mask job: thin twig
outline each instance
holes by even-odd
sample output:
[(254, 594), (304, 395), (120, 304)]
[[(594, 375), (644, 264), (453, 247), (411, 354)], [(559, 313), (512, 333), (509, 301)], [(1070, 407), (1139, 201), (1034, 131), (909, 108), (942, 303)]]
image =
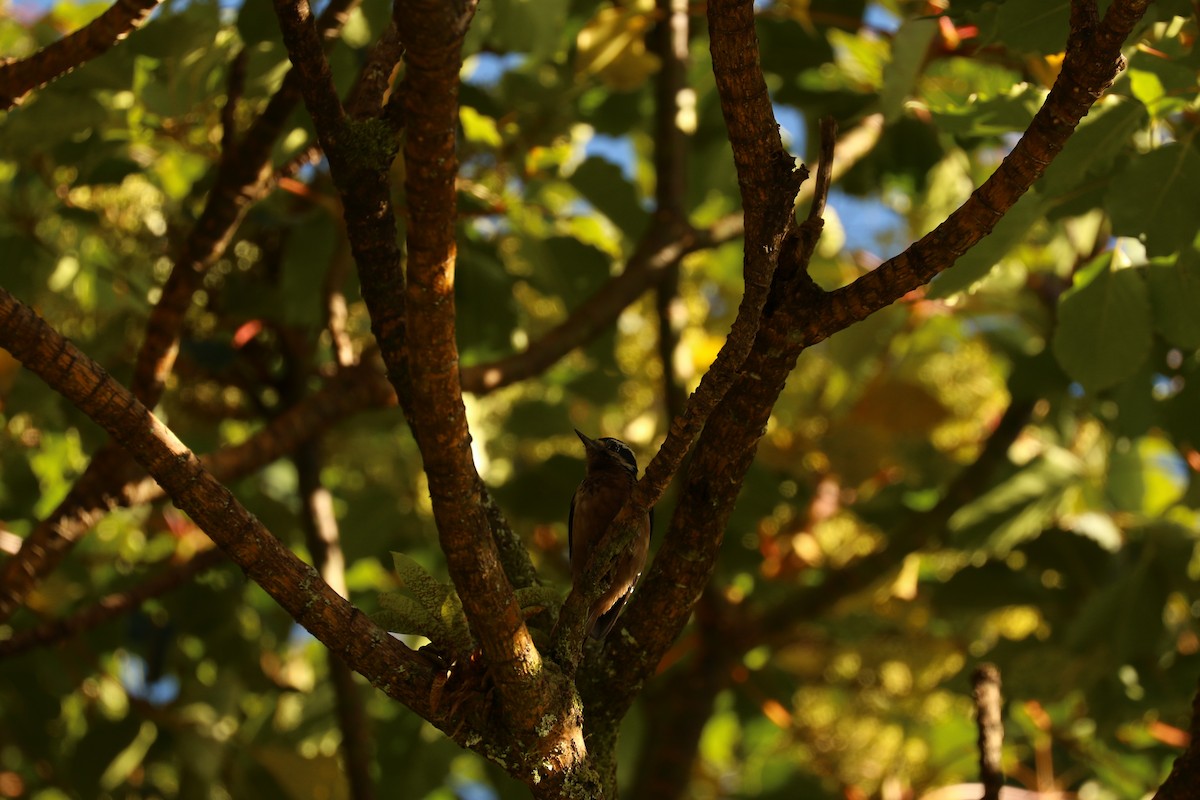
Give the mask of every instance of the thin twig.
[(985, 663), (978, 666), (972, 675), (973, 696), (978, 732), (978, 744), (981, 782), (984, 788), (981, 800), (999, 800), (1001, 788), (1004, 782), (1002, 767), (1003, 723), (1001, 713), (1001, 679), (999, 669), (993, 664)]
[(143, 24), (161, 0), (117, 0), (108, 9), (82, 28), (54, 42), (25, 58), (8, 60), (0, 64), (0, 110), (7, 110), (18, 104), (32, 91), (45, 85), (106, 52)]
[[(312, 440), (300, 448), (293, 459), (298, 475), (298, 485), (302, 503), (302, 518), (307, 544), (314, 566), (325, 581), (337, 593), (348, 598), (345, 575), (345, 561), (341, 546), (339, 527), (334, 512), (332, 495), (320, 480), (321, 460), (319, 442)], [(339, 725), (342, 734), (341, 745), (352, 800), (371, 800), (377, 795), (370, 774), (372, 739), (363, 697), (352, 670), (330, 650), (327, 654)]]
[[(653, 52), (659, 57), (660, 66), (655, 85), (655, 175), (656, 218), (668, 225), (686, 223), (687, 161), (689, 132), (683, 128), (686, 115), (690, 113), (694, 124), (695, 108), (684, 108), (687, 85), (688, 47), (689, 30), (687, 0), (657, 0), (658, 21), (650, 41)], [(655, 305), (658, 322), (658, 348), (662, 369), (663, 397), (667, 420), (673, 420), (685, 411), (686, 393), (674, 370), (675, 354), (678, 348), (682, 306), (678, 297), (680, 268), (678, 260), (668, 268), (663, 280), (655, 286)]]
[(37, 647), (49, 645), (78, 635), (140, 607), (145, 601), (160, 596), (188, 583), (197, 575), (225, 562), (226, 556), (218, 547), (204, 551), (181, 563), (170, 565), (132, 589), (106, 595), (92, 605), (61, 619), (48, 622), (31, 629), (16, 633), (8, 639), (0, 642), (0, 657), (12, 656)]

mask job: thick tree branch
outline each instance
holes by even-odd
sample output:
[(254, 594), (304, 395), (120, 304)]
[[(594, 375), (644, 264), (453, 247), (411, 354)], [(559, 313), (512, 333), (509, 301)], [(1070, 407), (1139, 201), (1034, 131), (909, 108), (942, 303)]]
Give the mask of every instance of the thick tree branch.
[[(0, 607), (17, 608), (41, 575), (48, 574), (60, 564), (70, 548), (106, 513), (116, 507), (136, 506), (163, 497), (163, 488), (115, 449), (104, 451), (93, 461), (99, 465), (77, 484), (53, 514), (41, 521), (23, 541), (21, 553), (6, 561), (0, 574), (6, 579), (0, 584)], [(294, 451), (299, 445), (342, 419), (369, 408), (381, 408), (393, 404), (396, 398), (374, 362), (366, 362), (339, 372), (320, 389), (276, 418), (244, 441), (201, 456), (201, 463), (222, 483), (239, 479)]]
[[(396, 151), (392, 130), (385, 121), (351, 122), (338, 102), (306, 2), (275, 1), (288, 53), (301, 77), (302, 92), (343, 201), (347, 228), (376, 339), (424, 459), (441, 545), (471, 628), (482, 648), (488, 676), (495, 684), (505, 727), (526, 737), (549, 718), (555, 725), (520, 748), (522, 765), (508, 767), (544, 792), (580, 777), (576, 768), (584, 762), (581, 721), (570, 700), (571, 691), (543, 691), (546, 676), (495, 544), (505, 531), (490, 525), (484, 502), (486, 493), (473, 465), (458, 375), (453, 296), (457, 94), (462, 39), (474, 9), (472, 4), (406, 3), (396, 5), (394, 18), (407, 55), (404, 100), (406, 191), (411, 219), (408, 228), (408, 287), (402, 278), (389, 192), (389, 167)], [(422, 346), (408, 349), (409, 335)]]
[[(738, 383), (710, 418), (696, 451), (668, 534), (640, 590), (622, 619), (628, 635), (608, 638), (608, 663), (617, 673), (607, 675), (607, 685), (628, 693), (625, 701), (613, 700), (613, 689), (594, 689), (602, 707), (617, 720), (682, 627), (711, 572), (724, 527), (779, 392), (804, 347), (825, 338), (869, 313), (904, 294), (876, 277), (883, 267), (842, 290), (824, 294), (808, 279), (804, 248), (794, 241), (782, 258), (792, 279), (777, 286), (778, 295), (743, 368)], [(1004, 213), (1041, 173), (1089, 107), (1111, 83), (1122, 63), (1120, 47), (1147, 6), (1147, 0), (1116, 0), (1098, 28), (1088, 24), (1089, 15), (1076, 3), (1067, 61), (1052, 92), (1025, 136), (998, 170), (968, 202), (979, 213), (979, 197), (1007, 200), (992, 209)], [(951, 242), (978, 241), (965, 227), (973, 216), (959, 211), (930, 236)], [(953, 259), (931, 253), (945, 269)], [(897, 258), (910, 268), (914, 260), (906, 256)], [(902, 269), (890, 269), (895, 281)]]
[(752, 347), (783, 240), (790, 227), (797, 192), (808, 173), (784, 150), (759, 61), (752, 0), (715, 0), (707, 5), (713, 68), (726, 126), (730, 130), (745, 222), (744, 294), (726, 342), (688, 402), (685, 414), (674, 421), (664, 443), (649, 465), (617, 524), (628, 527), (660, 498), (705, 421), (735, 380), (737, 372)]
[(1102, 22), (1096, 20), (1095, 2), (1072, 1), (1071, 32), (1062, 69), (1047, 98), (1021, 139), (992, 175), (940, 225), (903, 252), (847, 286), (832, 292), (818, 313), (810, 316), (796, 333), (811, 345), (883, 308), (953, 265), (957, 259), (987, 235), (1003, 216), (1041, 175), (1094, 103), (1111, 84), (1125, 63), (1120, 49), (1149, 4), (1149, 0), (1125, 0), (1112, 3)]
[(647, 689), (644, 699), (648, 729), (639, 755), (630, 796), (634, 800), (669, 800), (686, 797), (703, 730), (712, 715), (714, 703), (719, 693), (729, 685), (731, 666), (740, 660), (742, 653), (728, 646), (730, 636), (736, 634), (727, 619), (728, 605), (710, 586), (697, 605), (697, 646), (687, 661), (674, 669), (670, 680), (656, 683)]
[(147, 409), (94, 362), (5, 290), (0, 289), (0, 345), (109, 433), (169, 492), (177, 506), (189, 514), (223, 551), (302, 625), (347, 663), (388, 694), (435, 724), (448, 725), (429, 705), (432, 667), (423, 657), (401, 645), (330, 588), (311, 567), (300, 561), (203, 468), (198, 459)]
[(28, 93), (47, 84), (106, 52), (142, 25), (161, 0), (116, 0), (114, 4), (85, 26), (25, 58), (9, 60), (0, 64), (0, 110), (7, 110), (20, 103)]
[[(708, 423), (690, 463), (684, 485), (663, 544), (639, 590), (622, 620), (627, 626), (622, 635), (607, 639), (604, 665), (594, 672), (609, 675), (600, 681), (590, 672), (583, 692), (588, 709), (600, 712), (588, 720), (615, 729), (645, 680), (652, 672), (684, 626), (710, 575), (728, 518), (779, 391), (795, 362), (783, 345), (788, 325), (775, 299), (785, 284), (781, 279), (776, 285), (763, 323), (733, 389), (725, 396)], [(822, 125), (822, 162), (813, 191), (812, 211), (800, 230), (790, 237), (779, 269), (794, 273), (789, 284), (808, 280), (806, 269), (822, 225), (817, 211), (824, 207), (832, 172), (834, 129), (832, 123)], [(802, 313), (798, 303), (790, 312)], [(612, 671), (621, 677), (612, 682)]]
[(405, 191), (409, 213), (405, 306), (410, 340), (421, 344), (408, 350), (413, 389), (414, 429), (425, 467), (442, 549), (468, 619), (494, 674), (503, 710), (518, 727), (530, 730), (546, 707), (538, 695), (542, 662), (526, 627), (513, 588), (502, 567), (482, 503), (482, 483), (475, 469), (460, 383), (455, 329), (454, 268), (456, 256), (456, 179), (458, 164), (455, 146), (462, 41), (475, 9), (474, 2), (402, 1), (395, 5), (395, 16), (406, 51), (405, 106)]
[(752, 347), (784, 239), (791, 226), (795, 198), (808, 170), (795, 167), (794, 159), (784, 150), (759, 61), (752, 0), (715, 0), (707, 5), (713, 67), (726, 125), (731, 135), (745, 220), (744, 295), (725, 344), (688, 402), (684, 416), (674, 419), (665, 440), (601, 544), (592, 552), (585, 574), (596, 579), (583, 581), (586, 592), (575, 586), (562, 607), (553, 646), (555, 659), (572, 673), (581, 656), (587, 609), (603, 589), (604, 568), (636, 535), (637, 521), (658, 501), (706, 420), (731, 386)]
[[(265, 194), (271, 183), (271, 158), (274, 145), (299, 98), (295, 79), (290, 74), (235, 148), (227, 147), (234, 137), (229, 129), (222, 133), (227, 146), (222, 152), (214, 185), (205, 200), (204, 209), (184, 241), (159, 298), (151, 312), (135, 362), (132, 386), (134, 396), (150, 408), (159, 401), (165, 382), (174, 365), (184, 318), (204, 274), (220, 258), (250, 206)], [(85, 531), (111, 506), (120, 482), (112, 482), (111, 476), (124, 474), (127, 457), (109, 443), (96, 454), (62, 503), (23, 541), (21, 551), (0, 568), (0, 623), (9, 619), (41, 578), (56, 568), (77, 540), (68, 533), (70, 519), (82, 516), (90, 520), (78, 533)], [(332, 0), (322, 17), (321, 29), (325, 38), (340, 27), (355, 0)], [(236, 90), (238, 67), (236, 58), (230, 83)], [(233, 115), (223, 115), (227, 123)]]

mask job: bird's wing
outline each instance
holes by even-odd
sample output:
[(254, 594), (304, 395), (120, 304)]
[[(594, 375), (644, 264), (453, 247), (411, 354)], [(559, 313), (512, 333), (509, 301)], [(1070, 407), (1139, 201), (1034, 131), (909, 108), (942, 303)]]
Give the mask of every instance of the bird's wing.
[(609, 610), (598, 616), (590, 632), (592, 638), (600, 640), (605, 639), (614, 626), (632, 592), (632, 584), (630, 590), (618, 598)]
[(649, 518), (649, 536), (652, 540), (653, 535), (654, 523), (654, 509), (655, 508), (651, 507), (648, 512)]

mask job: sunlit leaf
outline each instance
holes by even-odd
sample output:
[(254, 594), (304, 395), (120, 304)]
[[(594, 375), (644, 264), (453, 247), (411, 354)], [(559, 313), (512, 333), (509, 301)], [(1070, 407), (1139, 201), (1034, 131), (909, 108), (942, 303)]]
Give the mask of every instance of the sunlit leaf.
[(630, 90), (640, 86), (658, 67), (658, 57), (646, 50), (645, 37), (651, 23), (652, 4), (640, 2), (627, 5), (601, 8), (577, 35), (575, 68), (578, 75), (594, 75), (616, 90)]
[(1050, 523), (1063, 500), (1064, 492), (1078, 479), (1083, 466), (1075, 456), (1063, 450), (1054, 450), (1018, 469), (1013, 475), (978, 498), (962, 506), (951, 518), (948, 524), (964, 544), (984, 547), (993, 552), (1005, 554), (1023, 542), (1039, 535)]
[(1159, 436), (1147, 436), (1132, 442), (1118, 442), (1110, 458), (1107, 489), (1117, 509), (1149, 517), (1159, 516), (1180, 499), (1188, 485), (1189, 468), (1174, 448)]

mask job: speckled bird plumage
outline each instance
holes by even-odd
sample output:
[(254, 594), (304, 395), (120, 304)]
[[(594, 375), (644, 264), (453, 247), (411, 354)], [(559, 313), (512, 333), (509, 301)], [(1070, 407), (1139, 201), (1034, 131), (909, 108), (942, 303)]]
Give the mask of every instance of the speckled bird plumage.
[[(573, 496), (568, 522), (570, 555), (573, 581), (577, 585), (582, 579), (585, 566), (593, 548), (601, 539), (633, 490), (637, 474), (636, 459), (629, 447), (619, 440), (607, 437), (593, 440), (576, 430), (586, 450), (586, 475)], [(609, 633), (645, 567), (648, 554), (653, 514), (652, 509), (646, 516), (641, 529), (628, 550), (619, 557), (613, 569), (613, 578), (608, 588), (592, 607), (589, 614), (588, 628), (593, 638), (602, 639)]]

